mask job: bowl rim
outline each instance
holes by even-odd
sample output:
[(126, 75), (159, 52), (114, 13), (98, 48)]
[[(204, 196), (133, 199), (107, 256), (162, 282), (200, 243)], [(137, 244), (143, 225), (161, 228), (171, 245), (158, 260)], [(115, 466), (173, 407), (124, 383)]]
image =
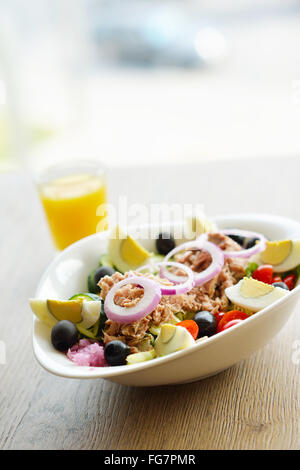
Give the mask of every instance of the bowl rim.
[[(179, 357), (183, 357), (188, 356), (205, 347), (209, 347), (214, 344), (223, 339), (225, 334), (235, 335), (239, 328), (245, 328), (252, 322), (258, 321), (261, 317), (266, 315), (274, 309), (293, 297), (299, 293), (300, 284), (285, 296), (279, 299), (268, 306), (252, 315), (244, 321), (228, 329), (210, 337), (205, 337), (196, 342), (192, 347), (147, 361), (135, 364), (110, 367), (101, 367), (79, 366), (71, 362), (67, 365), (57, 364), (57, 367), (49, 365), (49, 363), (40, 356), (39, 351), (40, 347), (35, 340), (35, 325), (40, 322), (33, 314), (33, 331), (32, 335), (33, 349), (35, 357), (41, 366), (51, 373), (60, 376), (67, 378), (76, 378), (83, 379), (102, 378), (104, 379), (133, 373), (142, 370), (151, 368), (174, 361)], [(49, 273), (65, 254), (95, 238), (102, 238), (106, 239), (109, 235), (110, 229), (109, 230), (93, 234), (78, 241), (69, 246), (55, 256), (42, 275), (35, 292), (36, 297)], [(284, 217), (267, 214), (261, 214), (249, 213), (247, 214), (234, 214), (217, 216), (211, 217), (212, 222), (217, 219), (228, 220), (235, 218), (240, 218), (245, 221), (250, 217), (261, 218), (278, 221), (281, 219), (283, 223), (294, 225), (299, 231), (300, 238), (300, 223), (295, 220)], [(171, 227), (183, 221), (171, 222)], [(163, 224), (154, 224), (159, 228)], [(57, 354), (66, 355), (57, 351)], [(142, 224), (148, 226), (151, 224)]]

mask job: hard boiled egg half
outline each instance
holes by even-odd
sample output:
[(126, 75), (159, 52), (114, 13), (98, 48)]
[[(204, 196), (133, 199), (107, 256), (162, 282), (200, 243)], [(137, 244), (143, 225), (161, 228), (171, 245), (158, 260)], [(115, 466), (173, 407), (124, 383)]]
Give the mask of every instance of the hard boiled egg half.
[(274, 267), (274, 271), (278, 273), (292, 270), (300, 264), (300, 240), (282, 240), (278, 241), (267, 241), (265, 250), (260, 253), (260, 257), (259, 261), (264, 264), (270, 264)]
[(116, 226), (112, 232), (110, 237), (109, 244), (109, 255), (111, 260), (113, 264), (120, 272), (124, 273), (128, 271), (133, 270), (147, 263), (152, 255), (141, 245), (118, 226)]
[(245, 277), (238, 283), (225, 289), (225, 293), (229, 300), (234, 304), (250, 311), (254, 313), (266, 307), (280, 298), (290, 293), (285, 289), (261, 282), (252, 278)]
[(181, 326), (176, 326), (172, 324), (163, 324), (161, 327), (160, 332), (155, 342), (154, 348), (157, 355), (162, 356), (167, 355), (171, 353), (185, 349), (195, 344), (195, 340), (194, 339), (187, 329)]
[(52, 328), (58, 321), (64, 320), (68, 320), (74, 323), (78, 326), (86, 329), (89, 328), (95, 324), (99, 318), (101, 313), (102, 301), (70, 300), (35, 299), (30, 299), (30, 305), (33, 312), (38, 319)]

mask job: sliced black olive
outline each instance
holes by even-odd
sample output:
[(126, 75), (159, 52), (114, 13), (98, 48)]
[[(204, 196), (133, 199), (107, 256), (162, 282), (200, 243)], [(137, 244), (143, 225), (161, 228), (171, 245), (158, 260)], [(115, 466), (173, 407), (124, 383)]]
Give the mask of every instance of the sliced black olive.
[(160, 233), (156, 241), (156, 248), (159, 254), (165, 255), (168, 254), (171, 250), (175, 248), (175, 241), (171, 234), (170, 234), (166, 232), (161, 232), (163, 233)]
[(197, 324), (199, 328), (198, 337), (199, 338), (203, 337), (204, 336), (211, 336), (215, 334), (217, 330), (217, 322), (215, 316), (211, 313), (207, 311), (201, 311), (197, 313), (196, 313), (193, 319)]
[(92, 272), (92, 276), (90, 280), (91, 287), (93, 288), (92, 292), (95, 293), (99, 293), (100, 289), (98, 285), (98, 283), (105, 275), (111, 276), (116, 272), (115, 269), (109, 266), (100, 266), (93, 274)]
[(246, 245), (246, 249), (248, 249), (252, 247), (256, 244), (257, 241), (259, 241), (259, 238), (253, 238), (249, 240)]
[(121, 341), (117, 340), (114, 340), (106, 344), (104, 351), (105, 358), (108, 364), (112, 366), (125, 365), (126, 363), (126, 357), (129, 355), (131, 351), (130, 347)]
[(272, 286), (277, 287), (284, 288), (282, 289), (289, 290), (288, 286), (283, 282), (276, 282), (272, 284)]
[(78, 331), (74, 323), (67, 320), (62, 320), (55, 325), (52, 329), (51, 334), (51, 341), (54, 347), (58, 350), (63, 352), (66, 351), (78, 342)]
[(96, 271), (94, 276), (95, 284), (96, 286), (100, 280), (101, 279), (106, 275), (111, 276), (115, 273), (115, 269), (109, 266), (100, 266)]
[(243, 247), (244, 245), (245, 239), (246, 238), (241, 236), (235, 235), (233, 235), (229, 234), (228, 236), (237, 243), (241, 246)]
[(89, 274), (88, 279), (88, 291), (89, 293), (98, 294), (99, 292), (99, 288), (97, 287), (96, 289), (95, 280), (94, 278), (96, 270), (94, 270)]

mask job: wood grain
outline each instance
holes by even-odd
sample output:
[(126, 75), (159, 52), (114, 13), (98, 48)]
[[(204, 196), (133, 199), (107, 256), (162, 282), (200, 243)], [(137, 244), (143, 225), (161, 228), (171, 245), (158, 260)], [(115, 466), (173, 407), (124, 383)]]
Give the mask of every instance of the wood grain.
[[(39, 366), (33, 356), (31, 342), (31, 316), (27, 303), (27, 298), (33, 295), (41, 274), (54, 255), (51, 242), (35, 190), (28, 175), (22, 172), (0, 175), (1, 216), (0, 221), (0, 291), (1, 295), (0, 340), (6, 341), (7, 363), (0, 366), (0, 449), (237, 449), (299, 449), (300, 424), (299, 381), (300, 366), (292, 362), (293, 342), (300, 339), (299, 307), (281, 333), (266, 347), (239, 364), (214, 377), (188, 385), (151, 388), (131, 388), (100, 380), (71, 380), (52, 376)], [(264, 198), (262, 203), (264, 211), (274, 212), (278, 209), (272, 204), (279, 196), (270, 197), (280, 179), (280, 162), (274, 161), (273, 181), (267, 180), (264, 188), (257, 184), (257, 193), (250, 197), (236, 198), (235, 211), (261, 209), (260, 198)], [(138, 185), (129, 187), (127, 169), (111, 172), (111, 180), (119, 190), (134, 200), (137, 194), (147, 203), (151, 201), (154, 175), (161, 174), (153, 167), (145, 178), (142, 197)], [(283, 180), (281, 194), (290, 193), (286, 214), (299, 219), (297, 188)], [(212, 164), (197, 168), (180, 168), (171, 170), (174, 180), (181, 180), (183, 173), (208, 175), (220, 170), (220, 165)], [(220, 184), (218, 191), (211, 193), (210, 206), (215, 213), (223, 189), (220, 176), (216, 176)], [(299, 174), (300, 165), (296, 159), (289, 162), (293, 182)], [(175, 194), (161, 187), (162, 202), (171, 201)], [(243, 172), (241, 164), (234, 164), (236, 179)], [(222, 168), (224, 178), (228, 180), (232, 167)], [(115, 202), (118, 195), (111, 184), (111, 200)], [(196, 197), (197, 188), (191, 193), (189, 184), (189, 202)], [(223, 196), (224, 205), (233, 198), (231, 194)], [(136, 169), (135, 175), (141, 175), (144, 170)], [(252, 180), (249, 189), (256, 183)]]

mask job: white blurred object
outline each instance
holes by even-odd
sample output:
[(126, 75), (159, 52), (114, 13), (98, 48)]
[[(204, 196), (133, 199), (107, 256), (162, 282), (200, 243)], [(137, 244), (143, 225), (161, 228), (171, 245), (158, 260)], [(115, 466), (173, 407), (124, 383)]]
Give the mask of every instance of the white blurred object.
[[(113, 65), (121, 68), (132, 67), (147, 67), (158, 68), (167, 67), (197, 69), (213, 63), (215, 65), (225, 46), (225, 39), (222, 33), (218, 31), (216, 27), (207, 28), (207, 18), (201, 15), (201, 7), (193, 17), (190, 1), (184, 4), (171, 1), (159, 3), (142, 0), (138, 2), (131, 0), (123, 0), (122, 4), (108, 3), (105, 7), (98, 5), (98, 10), (93, 3), (88, 10), (89, 26), (91, 39), (98, 50), (98, 62), (103, 66)], [(194, 42), (199, 30), (199, 37), (196, 49)], [(200, 36), (203, 28), (203, 34)]]
[(196, 33), (195, 42), (195, 48), (200, 57), (208, 64), (212, 65), (217, 63), (225, 58), (228, 52), (228, 46), (224, 36), (222, 32), (215, 28), (211, 27), (204, 27)]

